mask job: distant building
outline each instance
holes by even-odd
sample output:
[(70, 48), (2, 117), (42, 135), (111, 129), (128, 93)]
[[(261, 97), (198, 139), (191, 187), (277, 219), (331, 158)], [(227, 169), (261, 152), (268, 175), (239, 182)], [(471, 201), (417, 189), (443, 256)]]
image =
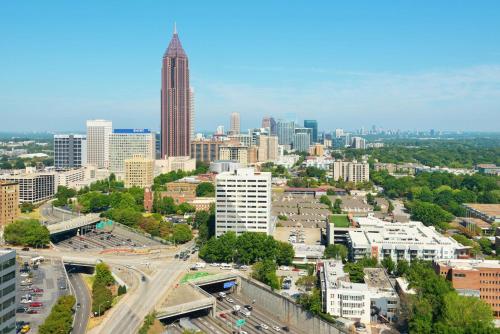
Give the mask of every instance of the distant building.
[(219, 148), (222, 146), (228, 144), (225, 142), (220, 140), (208, 139), (198, 139), (200, 140), (195, 140), (191, 142), (191, 158), (193, 158), (197, 161), (208, 163), (214, 161), (219, 160)]
[(495, 164), (478, 164), (477, 166), (476, 164), (476, 169), (479, 173), (491, 175), (500, 175), (500, 166), (496, 166)]
[(135, 156), (142, 156), (143, 158), (155, 160), (155, 134), (148, 129), (115, 129), (109, 137), (109, 150), (110, 172), (115, 173), (118, 178), (122, 178), (125, 171), (125, 160), (129, 159)]
[(211, 197), (199, 197), (193, 199), (187, 202), (191, 205), (194, 206), (196, 211), (209, 211), (211, 206), (215, 204), (215, 198)]
[(228, 135), (228, 138), (234, 142), (240, 143), (242, 146), (246, 146), (249, 147), (255, 144), (255, 142), (253, 139), (252, 135), (239, 133), (240, 134), (234, 134)]
[(309, 147), (309, 154), (311, 155), (320, 157), (324, 155), (324, 147), (326, 147), (322, 144), (317, 143)]
[(334, 130), (336, 131), (335, 132), (334, 137), (337, 138), (342, 137), (344, 134), (344, 130), (339, 128)]
[(86, 124), (87, 126), (87, 163), (95, 166), (99, 168), (108, 168), (109, 162), (109, 136), (112, 131), (112, 122), (104, 120), (88, 120)]
[(192, 88), (191, 86), (189, 90), (190, 94), (189, 96), (190, 100), (190, 139), (191, 141), (194, 140), (195, 136), (195, 94), (193, 86)]
[(500, 319), (500, 305), (498, 301), (500, 298), (500, 267), (500, 262), (496, 260), (457, 259), (450, 260), (439, 260), (435, 262), (435, 268), (437, 273), (451, 282), (453, 287), (459, 294), (467, 296), (473, 296), (479, 298), (492, 307), (494, 317)]
[(248, 147), (242, 146), (221, 146), (219, 149), (219, 156), (220, 160), (230, 160), (237, 161), (243, 165), (244, 166), (246, 166), (248, 162)]
[(150, 158), (147, 158), (141, 155), (134, 155), (134, 156), (125, 160), (125, 173), (124, 184), (126, 188), (135, 187), (145, 188), (153, 186), (154, 174), (154, 160)]
[(87, 162), (87, 141), (85, 135), (54, 135), (54, 167), (59, 170), (61, 169), (78, 168), (84, 166)]
[(333, 178), (335, 181), (342, 180), (346, 182), (360, 183), (369, 181), (369, 165), (367, 162), (345, 161), (335, 161), (333, 164)]
[(55, 172), (36, 171), (34, 167), (27, 167), (26, 171), (18, 174), (0, 175), (0, 179), (10, 182), (19, 183), (19, 201), (22, 203), (26, 202), (27, 203), (37, 204), (53, 197), (56, 190)]
[(278, 158), (278, 136), (259, 135), (258, 152), (258, 162), (276, 161)]
[(277, 124), (274, 118), (272, 117), (264, 117), (262, 121), (262, 128), (269, 128), (270, 132), (270, 135), (276, 136), (277, 134)]
[(15, 182), (11, 182), (5, 181), (0, 180), (0, 230), (5, 226), (15, 221), (18, 217), (20, 213), (19, 206), (19, 184)]
[(278, 120), (277, 125), (277, 132), (279, 143), (279, 145), (292, 145), (293, 143), (295, 131), (295, 123), (292, 121)]
[(155, 160), (155, 176), (162, 174), (180, 170), (186, 172), (190, 172), (196, 170), (196, 160), (187, 156), (183, 157), (168, 157), (164, 159)]
[(293, 142), (293, 149), (297, 152), (307, 152), (309, 151), (309, 147), (311, 144), (311, 136), (310, 129), (302, 128), (296, 128), (295, 131)]
[(271, 173), (267, 172), (261, 173), (255, 172), (254, 168), (241, 168), (232, 173), (227, 172), (216, 175), (216, 236), (219, 236), (229, 231), (233, 231), (239, 234), (245, 232), (260, 232), (268, 234), (272, 234), (274, 227), (273, 221), (271, 218)]
[(1, 279), (0, 308), (0, 333), (5, 334), (16, 334), (16, 254), (16, 250), (0, 250), (0, 275)]
[(355, 149), (366, 149), (366, 141), (364, 138), (360, 137), (352, 137), (351, 142), (351, 147)]
[(304, 128), (308, 128), (312, 130), (311, 131), (312, 135), (311, 140), (313, 143), (317, 143), (318, 141), (318, 124), (316, 120), (304, 120)]
[(243, 166), (240, 162), (231, 160), (219, 160), (210, 163), (210, 167), (209, 168), (210, 172), (216, 173), (219, 174), (225, 172), (231, 172), (231, 173), (238, 169), (243, 167)]
[(234, 113), (231, 113), (230, 126), (230, 130), (229, 134), (231, 134), (235, 135), (240, 133), (240, 114), (236, 112), (232, 112)]

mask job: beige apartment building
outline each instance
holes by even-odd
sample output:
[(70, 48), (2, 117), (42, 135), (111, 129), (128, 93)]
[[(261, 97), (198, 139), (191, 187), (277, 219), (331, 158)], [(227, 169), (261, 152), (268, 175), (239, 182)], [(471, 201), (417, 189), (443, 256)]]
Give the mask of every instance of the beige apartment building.
[(15, 221), (20, 214), (19, 207), (19, 187), (18, 183), (14, 182), (4, 181), (0, 180), (0, 228)]
[(346, 182), (360, 183), (361, 182), (369, 182), (369, 165), (367, 162), (345, 161), (334, 161), (333, 166), (333, 177), (334, 181), (343, 180)]
[(126, 188), (133, 187), (138, 187), (143, 188), (152, 186), (154, 178), (154, 159), (146, 158), (140, 155), (136, 155), (131, 158), (125, 160), (125, 175), (124, 184)]

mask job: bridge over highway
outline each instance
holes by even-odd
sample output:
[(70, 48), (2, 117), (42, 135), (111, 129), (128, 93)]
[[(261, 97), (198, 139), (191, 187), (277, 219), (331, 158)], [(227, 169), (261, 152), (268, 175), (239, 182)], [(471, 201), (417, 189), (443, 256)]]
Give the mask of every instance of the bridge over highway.
[(99, 214), (92, 213), (86, 215), (77, 217), (67, 220), (49, 225), (47, 227), (51, 236), (56, 234), (63, 233), (97, 223), (101, 220)]

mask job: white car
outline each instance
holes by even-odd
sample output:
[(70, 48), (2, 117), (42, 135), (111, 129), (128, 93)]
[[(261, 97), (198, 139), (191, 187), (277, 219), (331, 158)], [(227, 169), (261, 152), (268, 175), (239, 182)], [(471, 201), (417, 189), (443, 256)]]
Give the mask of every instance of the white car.
[(23, 304), (27, 304), (32, 302), (32, 300), (26, 299), (22, 299), (21, 302)]
[(277, 326), (273, 326), (273, 329), (278, 332), (281, 331), (281, 328)]
[(269, 329), (269, 326), (265, 324), (261, 324), (260, 327), (265, 330)]
[(289, 271), (290, 269), (290, 267), (286, 266), (281, 266), (279, 269), (283, 271)]
[(229, 303), (233, 303), (234, 302), (233, 299), (229, 298), (226, 298), (226, 301)]
[(301, 271), (297, 274), (300, 276), (307, 276), (307, 272), (303, 271)]
[(218, 263), (211, 263), (210, 266), (213, 267), (218, 267), (221, 265)]

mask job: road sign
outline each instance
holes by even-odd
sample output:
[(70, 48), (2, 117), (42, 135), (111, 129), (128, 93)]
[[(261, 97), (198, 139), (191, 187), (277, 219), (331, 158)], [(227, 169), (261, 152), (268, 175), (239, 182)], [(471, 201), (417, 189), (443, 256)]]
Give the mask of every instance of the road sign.
[(244, 324), (245, 326), (246, 320), (244, 319), (240, 319), (236, 320), (236, 327), (242, 327)]
[(225, 289), (235, 286), (236, 282), (235, 281), (231, 281), (229, 282), (224, 282), (223, 288)]

